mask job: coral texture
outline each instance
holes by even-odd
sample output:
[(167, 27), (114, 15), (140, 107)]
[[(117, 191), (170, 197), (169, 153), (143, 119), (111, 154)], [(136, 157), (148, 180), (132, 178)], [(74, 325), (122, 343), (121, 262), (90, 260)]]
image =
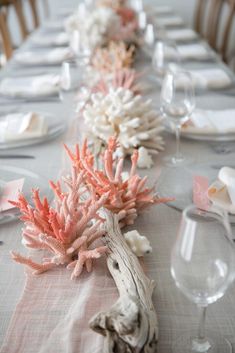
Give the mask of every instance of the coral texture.
[(68, 33), (72, 33), (74, 30), (78, 30), (80, 34), (81, 42), (83, 43), (84, 47), (88, 48), (92, 51), (96, 48), (108, 44), (110, 40), (114, 37), (121, 27), (121, 20), (119, 16), (111, 8), (105, 7), (100, 7), (96, 8), (88, 13), (87, 9), (83, 7), (79, 7), (77, 12), (67, 19), (65, 26)]
[(92, 92), (95, 93), (101, 92), (106, 96), (109, 92), (109, 88), (111, 87), (114, 89), (121, 87), (128, 90), (132, 91), (134, 94), (138, 94), (140, 91), (140, 85), (136, 82), (137, 78), (141, 76), (141, 74), (139, 74), (133, 69), (124, 69), (126, 68), (115, 71), (111, 77), (104, 76), (106, 77), (102, 79), (93, 87)]
[(146, 187), (147, 177), (142, 178), (137, 174), (136, 169), (138, 157), (138, 152), (136, 149), (131, 157), (132, 165), (128, 176), (123, 181), (123, 157), (118, 157), (114, 155), (118, 147), (118, 143), (116, 138), (112, 137), (108, 140), (108, 145), (103, 155), (102, 162), (102, 169), (98, 170), (95, 168), (94, 157), (88, 148), (86, 141), (83, 145), (81, 151), (78, 145), (77, 145), (74, 153), (69, 148), (65, 146), (69, 156), (78, 173), (84, 170), (86, 177), (86, 185), (95, 190), (98, 199), (104, 194), (109, 194), (104, 204), (105, 208), (118, 215), (121, 227), (133, 224), (139, 213), (140, 212), (151, 205), (169, 201), (169, 199), (165, 199), (153, 196), (154, 190), (151, 188)]
[(91, 63), (92, 67), (99, 72), (104, 73), (112, 73), (118, 70), (131, 67), (133, 63), (134, 56), (135, 50), (134, 44), (129, 47), (122, 41), (117, 42), (111, 41), (106, 48), (97, 48), (92, 58)]
[(110, 87), (107, 93), (107, 85), (106, 91), (95, 93), (91, 95), (90, 102), (86, 104), (83, 112), (84, 118), (87, 128), (88, 135), (94, 142), (98, 140), (105, 144), (111, 136), (116, 136), (124, 155), (132, 153), (135, 148), (144, 147), (149, 150), (156, 152), (163, 150), (164, 143), (161, 134), (163, 128), (162, 119), (152, 107), (151, 100), (145, 100), (141, 95), (136, 95), (130, 90), (123, 87), (114, 88)]
[(104, 194), (98, 199), (94, 190), (90, 189), (89, 197), (85, 200), (83, 195), (87, 194), (87, 190), (84, 186), (84, 171), (78, 173), (75, 167), (70, 175), (64, 179), (64, 183), (67, 187), (67, 191), (63, 191), (60, 182), (55, 183), (51, 182), (51, 188), (53, 189), (56, 199), (54, 208), (49, 205), (47, 198), (40, 199), (38, 190), (33, 190), (32, 196), (34, 203), (34, 207), (32, 207), (21, 193), (18, 202), (10, 202), (15, 206), (19, 208), (22, 214), (21, 219), (25, 224), (22, 235), (23, 239), (23, 244), (27, 247), (33, 249), (47, 249), (53, 256), (43, 259), (43, 263), (36, 263), (31, 258), (23, 256), (13, 251), (12, 256), (15, 261), (24, 264), (33, 269), (34, 274), (39, 274), (59, 265), (67, 265), (68, 268), (73, 270), (71, 278), (78, 277), (82, 271), (84, 267), (90, 272), (92, 268), (92, 260), (98, 258), (108, 250), (105, 246), (97, 246), (94, 242), (104, 234), (101, 225), (103, 221), (98, 213), (99, 209), (103, 206), (107, 199), (108, 193)]

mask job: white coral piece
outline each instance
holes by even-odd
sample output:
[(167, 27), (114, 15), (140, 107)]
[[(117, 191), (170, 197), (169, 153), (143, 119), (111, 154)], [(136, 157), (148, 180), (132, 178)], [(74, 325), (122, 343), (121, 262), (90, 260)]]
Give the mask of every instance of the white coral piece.
[(79, 7), (76, 13), (75, 13), (67, 19), (65, 25), (66, 30), (70, 35), (74, 30), (78, 30), (80, 34), (81, 41), (84, 47), (92, 51), (96, 48), (104, 45), (108, 43), (119, 31), (121, 27), (121, 20), (119, 16), (111, 8), (103, 7), (96, 8), (92, 11), (88, 11), (85, 7)]
[(142, 96), (138, 95), (136, 96), (133, 92), (122, 87), (116, 89), (110, 88), (108, 93), (106, 94), (99, 92), (92, 95), (90, 101), (86, 106), (84, 110), (84, 116), (90, 137), (94, 140), (99, 139), (106, 143), (111, 136), (117, 136), (119, 143), (125, 154), (131, 153), (134, 149), (142, 146), (149, 150), (153, 150), (156, 152), (163, 150), (163, 146), (164, 144), (162, 136), (160, 134), (164, 128), (163, 129), (162, 119), (152, 107), (151, 100), (145, 100)]
[(149, 241), (145, 236), (141, 236), (137, 230), (133, 230), (126, 233), (124, 233), (124, 237), (128, 245), (135, 254), (139, 257), (143, 256), (148, 253), (152, 252), (152, 248)]

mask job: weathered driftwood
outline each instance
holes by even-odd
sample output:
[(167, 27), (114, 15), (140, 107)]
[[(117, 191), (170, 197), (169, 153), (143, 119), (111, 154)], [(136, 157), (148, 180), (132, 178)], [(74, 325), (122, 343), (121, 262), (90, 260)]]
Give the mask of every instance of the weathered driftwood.
[(101, 312), (91, 319), (90, 323), (90, 327), (97, 332), (105, 336), (104, 353), (129, 353), (133, 352), (137, 353), (141, 352), (146, 353), (155, 352), (158, 338), (158, 325), (156, 313), (151, 299), (154, 287), (154, 281), (147, 278), (142, 269), (138, 259), (132, 252), (126, 243), (124, 238), (121, 233), (118, 223), (118, 217), (110, 212), (106, 212), (106, 218), (107, 234), (106, 239), (107, 245), (110, 251), (107, 261), (108, 267), (113, 277), (118, 289), (120, 297), (114, 305), (106, 312)]

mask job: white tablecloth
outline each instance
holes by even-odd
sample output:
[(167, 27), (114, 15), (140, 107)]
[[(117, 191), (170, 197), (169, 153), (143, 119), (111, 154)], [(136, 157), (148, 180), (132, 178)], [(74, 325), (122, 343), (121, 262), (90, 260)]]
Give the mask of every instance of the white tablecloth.
[[(91, 331), (88, 326), (88, 321), (94, 313), (109, 307), (114, 302), (117, 295), (115, 285), (105, 266), (105, 259), (98, 261), (95, 271), (89, 276), (84, 272), (78, 280), (71, 282), (69, 278), (70, 274), (66, 269), (62, 268), (49, 272), (38, 277), (29, 276), (23, 295), (23, 299), (27, 297), (28, 305), (18, 304), (22, 295), (26, 279), (23, 266), (19, 266), (11, 260), (9, 253), (12, 249), (23, 251), (20, 235), (22, 224), (18, 221), (0, 226), (0, 240), (4, 241), (0, 248), (0, 343), (4, 342), (1, 352), (6, 353), (63, 353), (89, 353), (102, 352), (102, 337)], [(189, 330), (197, 328), (198, 316), (196, 307), (183, 296), (176, 287), (170, 273), (170, 253), (175, 240), (180, 220), (180, 212), (164, 205), (154, 207), (149, 211), (140, 216), (135, 225), (141, 234), (148, 236), (154, 251), (145, 258), (144, 263), (148, 276), (156, 281), (156, 287), (153, 299), (158, 316), (160, 332), (159, 345), (159, 353), (169, 353), (175, 338)], [(47, 143), (18, 150), (12, 150), (11, 152), (31, 154), (35, 156), (35, 160), (14, 160), (4, 161), (4, 164), (18, 166), (33, 170), (49, 179), (56, 179), (63, 165), (64, 157), (62, 142), (71, 142), (65, 135), (55, 140)], [(235, 286), (233, 285), (221, 300), (208, 308), (207, 327), (224, 335), (231, 340), (235, 349)], [(181, 142), (184, 154), (194, 158), (194, 163), (205, 162), (215, 163), (220, 162), (226, 164), (235, 159), (235, 144), (232, 144), (232, 152), (227, 155), (216, 155), (210, 143), (185, 140)], [(54, 115), (56, 119), (68, 121), (72, 115), (69, 98), (63, 102), (26, 104), (22, 107), (32, 110), (48, 111)], [(210, 92), (199, 92), (197, 98), (198, 106), (206, 108), (235, 108), (234, 97)], [(155, 158), (155, 167), (147, 171), (141, 171), (141, 174), (149, 174), (151, 184), (156, 180), (157, 169), (162, 166), (162, 158), (166, 155), (175, 151), (175, 137), (166, 133), (166, 150)], [(13, 60), (0, 75), (5, 76), (10, 73), (19, 75), (24, 70), (18, 68)], [(157, 86), (151, 93), (155, 106), (159, 105), (159, 90)], [(16, 335), (21, 337), (21, 346), (14, 345)], [(42, 293), (40, 301), (36, 301), (38, 291)], [(20, 321), (21, 314), (25, 316), (24, 325)], [(12, 323), (7, 335), (6, 333), (12, 318)], [(30, 48), (30, 38), (25, 46)], [(183, 190), (184, 185), (180, 185), (180, 180), (176, 181)], [(51, 329), (44, 330), (45, 325)], [(28, 72), (33, 69), (23, 69)], [(13, 315), (16, 309), (17, 315)], [(6, 105), (0, 107), (5, 109)]]

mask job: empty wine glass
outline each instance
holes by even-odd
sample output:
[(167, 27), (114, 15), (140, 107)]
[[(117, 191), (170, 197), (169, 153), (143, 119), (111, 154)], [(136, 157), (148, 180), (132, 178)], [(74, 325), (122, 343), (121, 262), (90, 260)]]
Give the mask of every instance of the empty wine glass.
[(72, 111), (75, 112), (77, 103), (74, 97), (74, 93), (73, 91), (78, 89), (82, 86), (83, 78), (83, 74), (82, 70), (78, 67), (77, 66), (75, 62), (71, 61), (67, 61), (63, 62), (61, 67), (60, 82), (60, 99), (69, 109), (72, 108)]
[(73, 30), (70, 36), (70, 48), (73, 54), (76, 59), (77, 66), (83, 66), (88, 64), (90, 59), (91, 53), (90, 49), (86, 46), (84, 40), (82, 40), (81, 33), (78, 31), (80, 30)]
[(168, 71), (164, 78), (162, 85), (161, 94), (161, 111), (168, 120), (171, 126), (175, 130), (176, 136), (176, 154), (172, 156), (165, 158), (166, 161), (169, 166), (182, 166), (190, 161), (182, 155), (180, 151), (180, 136), (181, 128), (182, 124), (186, 122), (189, 118), (193, 111), (195, 107), (195, 103), (194, 88), (192, 79), (190, 74), (186, 72), (182, 72), (176, 71), (177, 72)]
[(143, 11), (144, 7), (143, 2), (143, 0), (132, 0), (130, 1), (130, 5), (138, 14), (138, 12)]
[(216, 353), (226, 353), (231, 352), (231, 344), (217, 333), (215, 334), (211, 333), (209, 338), (205, 334), (205, 325), (206, 311), (208, 304), (213, 303), (223, 296), (234, 277), (234, 264), (235, 248), (232, 241), (231, 230), (227, 217), (214, 207), (207, 210), (198, 209), (195, 205), (191, 205), (183, 211), (182, 218), (176, 242), (173, 249), (171, 259), (171, 273), (177, 286), (188, 299), (193, 302), (199, 307), (201, 314), (197, 333), (191, 332), (189, 335), (185, 334), (173, 343), (173, 353), (188, 353), (192, 352), (197, 353)]
[(163, 78), (169, 69), (172, 65), (173, 64), (178, 64), (180, 60), (180, 56), (175, 43), (171, 41), (159, 39), (160, 40), (157, 40), (154, 46), (153, 54), (152, 59), (152, 63), (153, 69), (156, 75), (155, 77), (156, 81), (160, 82), (161, 83)]
[(138, 27), (140, 34), (144, 34), (145, 31), (148, 23), (147, 16), (146, 12), (144, 11), (140, 11), (138, 14), (137, 18), (138, 20)]

